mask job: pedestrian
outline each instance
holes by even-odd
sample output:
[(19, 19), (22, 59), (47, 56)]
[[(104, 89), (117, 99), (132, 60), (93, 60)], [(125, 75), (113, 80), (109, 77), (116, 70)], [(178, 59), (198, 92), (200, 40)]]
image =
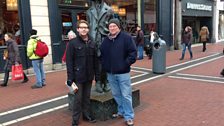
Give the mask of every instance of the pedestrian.
[(138, 50), (137, 57), (138, 60), (142, 60), (143, 58), (143, 54), (144, 40), (144, 35), (143, 31), (142, 31), (140, 26), (137, 26), (136, 31), (136, 45)]
[(132, 91), (130, 75), (130, 68), (131, 64), (135, 63), (137, 55), (137, 51), (135, 43), (133, 39), (129, 34), (122, 31), (121, 30), (121, 26), (119, 20), (115, 18), (116, 19), (111, 19), (108, 24), (109, 30), (110, 33), (108, 35), (104, 40), (102, 44), (100, 49), (101, 51), (101, 60), (103, 68), (107, 73), (107, 77), (110, 85), (111, 87), (112, 94), (118, 106), (118, 112), (116, 113), (111, 116), (115, 118), (120, 117), (124, 117), (125, 121), (128, 126), (133, 126), (134, 124), (134, 113), (132, 103)]
[(209, 40), (209, 31), (207, 26), (203, 26), (202, 28), (201, 26), (200, 35), (200, 42), (204, 43), (203, 44), (203, 48), (202, 51), (205, 52), (206, 50), (206, 44)]
[(154, 41), (159, 39), (158, 35), (157, 34), (157, 33), (152, 30), (151, 31), (149, 35), (148, 41), (146, 47), (147, 45), (146, 50), (146, 55), (147, 55), (149, 60), (153, 59), (152, 58), (153, 52), (153, 45)]
[[(95, 124), (96, 120), (90, 113), (90, 96), (92, 84), (93, 78), (94, 80), (94, 74), (95, 76), (95, 80), (98, 80), (99, 76), (98, 72), (97, 71), (97, 65), (96, 65), (98, 60), (97, 57), (97, 51), (95, 43), (92, 41), (90, 36), (88, 35), (89, 31), (89, 27), (88, 22), (84, 20), (81, 20), (77, 22), (77, 28), (78, 34), (76, 38), (71, 40), (68, 44), (66, 55), (67, 78), (67, 85), (70, 86), (74, 83), (78, 86), (78, 90), (75, 94), (74, 96), (75, 98), (74, 103), (73, 114), (72, 118), (73, 118), (72, 126), (78, 126), (81, 113), (82, 113), (83, 119), (85, 121), (86, 121), (90, 122)], [(97, 74), (96, 76), (95, 74), (96, 72)]]
[[(4, 37), (6, 44), (7, 48), (7, 52), (4, 53), (4, 60), (6, 60), (6, 65), (5, 63), (4, 71), (5, 75), (4, 76), (4, 80), (2, 84), (0, 85), (6, 87), (8, 82), (9, 77), (9, 73), (12, 69), (11, 70), (12, 66), (12, 65), (19, 64), (21, 64), (21, 60), (19, 52), (19, 49), (17, 44), (15, 40), (13, 40), (13, 35), (10, 33), (6, 33), (4, 36)], [(24, 79), (22, 82), (22, 83), (26, 83), (29, 80), (24, 72), (23, 71)]]
[(193, 57), (193, 54), (191, 48), (193, 36), (192, 33), (192, 28), (190, 26), (186, 26), (184, 32), (183, 30), (182, 39), (182, 43), (181, 41), (183, 49), (182, 50), (182, 55), (180, 59), (181, 60), (183, 60), (185, 55), (186, 48), (188, 48), (188, 50), (190, 54), (190, 59), (194, 58)]
[(62, 59), (62, 63), (65, 63), (66, 61), (66, 53), (69, 40), (70, 41), (76, 37), (76, 33), (75, 35), (74, 31), (70, 30), (68, 33), (68, 42), (66, 44), (66, 48), (63, 55)]
[(37, 34), (37, 30), (33, 29), (30, 32), (30, 39), (28, 41), (27, 50), (27, 54), (28, 58), (32, 61), (32, 67), (33, 65), (34, 72), (36, 76), (36, 83), (30, 87), (33, 89), (42, 88), (44, 86), (46, 86), (46, 79), (43, 63), (44, 60), (43, 57), (40, 57), (35, 54), (34, 51), (36, 49), (37, 45), (37, 40), (39, 40), (39, 38)]

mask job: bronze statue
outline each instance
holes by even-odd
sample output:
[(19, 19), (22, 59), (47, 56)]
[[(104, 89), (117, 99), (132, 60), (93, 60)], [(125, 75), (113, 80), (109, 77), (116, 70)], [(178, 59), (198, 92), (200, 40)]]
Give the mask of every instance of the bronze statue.
[[(96, 43), (97, 47), (97, 54), (99, 58), (101, 54), (99, 49), (104, 38), (109, 32), (108, 28), (107, 27), (109, 20), (113, 18), (113, 11), (111, 7), (106, 4), (103, 0), (91, 0), (92, 2), (92, 6), (88, 9), (86, 14), (87, 16), (87, 21), (89, 22), (90, 30), (89, 35), (90, 33), (90, 35)], [(103, 91), (107, 92), (110, 91), (110, 87), (108, 82), (107, 79), (106, 72), (102, 71), (102, 67), (100, 62), (99, 62), (98, 66), (100, 73), (100, 80), (96, 82), (96, 91), (100, 93), (104, 92)]]

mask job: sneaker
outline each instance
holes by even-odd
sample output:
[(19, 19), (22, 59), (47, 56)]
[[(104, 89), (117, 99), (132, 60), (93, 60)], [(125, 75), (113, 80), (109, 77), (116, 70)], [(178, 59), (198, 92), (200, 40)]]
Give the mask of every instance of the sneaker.
[(31, 88), (34, 89), (42, 88), (43, 87), (35, 86), (37, 85), (32, 85)]
[(134, 126), (134, 121), (131, 119), (130, 119), (126, 121), (127, 126)]
[(123, 115), (116, 113), (117, 114), (112, 114), (112, 117), (113, 119), (118, 118), (123, 118)]

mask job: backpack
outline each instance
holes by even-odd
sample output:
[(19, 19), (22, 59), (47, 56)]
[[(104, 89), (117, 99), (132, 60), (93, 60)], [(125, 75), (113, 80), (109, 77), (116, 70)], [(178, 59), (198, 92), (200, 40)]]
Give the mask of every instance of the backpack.
[(34, 51), (35, 55), (36, 55), (42, 58), (48, 55), (48, 51), (49, 51), (48, 47), (45, 42), (41, 41), (42, 40), (37, 40), (37, 45), (35, 50)]

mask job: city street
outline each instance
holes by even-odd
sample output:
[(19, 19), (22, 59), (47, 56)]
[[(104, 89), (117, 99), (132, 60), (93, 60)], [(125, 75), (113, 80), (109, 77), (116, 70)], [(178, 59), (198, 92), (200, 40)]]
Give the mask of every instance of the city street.
[[(198, 46), (192, 47), (193, 53), (193, 59), (191, 60), (187, 49), (186, 52), (185, 59), (181, 61), (179, 59), (181, 55), (181, 50), (167, 51), (166, 56), (166, 74), (153, 74), (152, 69), (152, 60), (150, 60), (146, 57), (142, 60), (138, 60), (132, 67), (131, 75), (133, 87), (140, 89), (140, 105), (135, 108), (135, 126), (220, 126), (224, 125), (224, 77), (220, 76), (220, 72), (224, 67), (224, 56), (222, 52), (224, 45), (223, 41), (222, 43), (208, 44), (206, 52), (202, 52), (202, 45)], [(29, 88), (35, 83), (35, 76), (29, 76), (30, 82), (23, 84), (9, 80), (9, 85), (6, 87), (0, 87), (0, 126), (71, 126), (72, 117), (72, 112), (68, 110), (67, 94), (68, 90), (64, 83), (66, 79), (66, 70), (61, 70), (46, 73), (47, 79), (47, 85), (40, 89), (33, 89)], [(123, 119), (113, 119), (105, 121), (98, 121), (94, 124), (85, 122), (80, 118), (80, 126), (125, 126), (125, 123)]]

